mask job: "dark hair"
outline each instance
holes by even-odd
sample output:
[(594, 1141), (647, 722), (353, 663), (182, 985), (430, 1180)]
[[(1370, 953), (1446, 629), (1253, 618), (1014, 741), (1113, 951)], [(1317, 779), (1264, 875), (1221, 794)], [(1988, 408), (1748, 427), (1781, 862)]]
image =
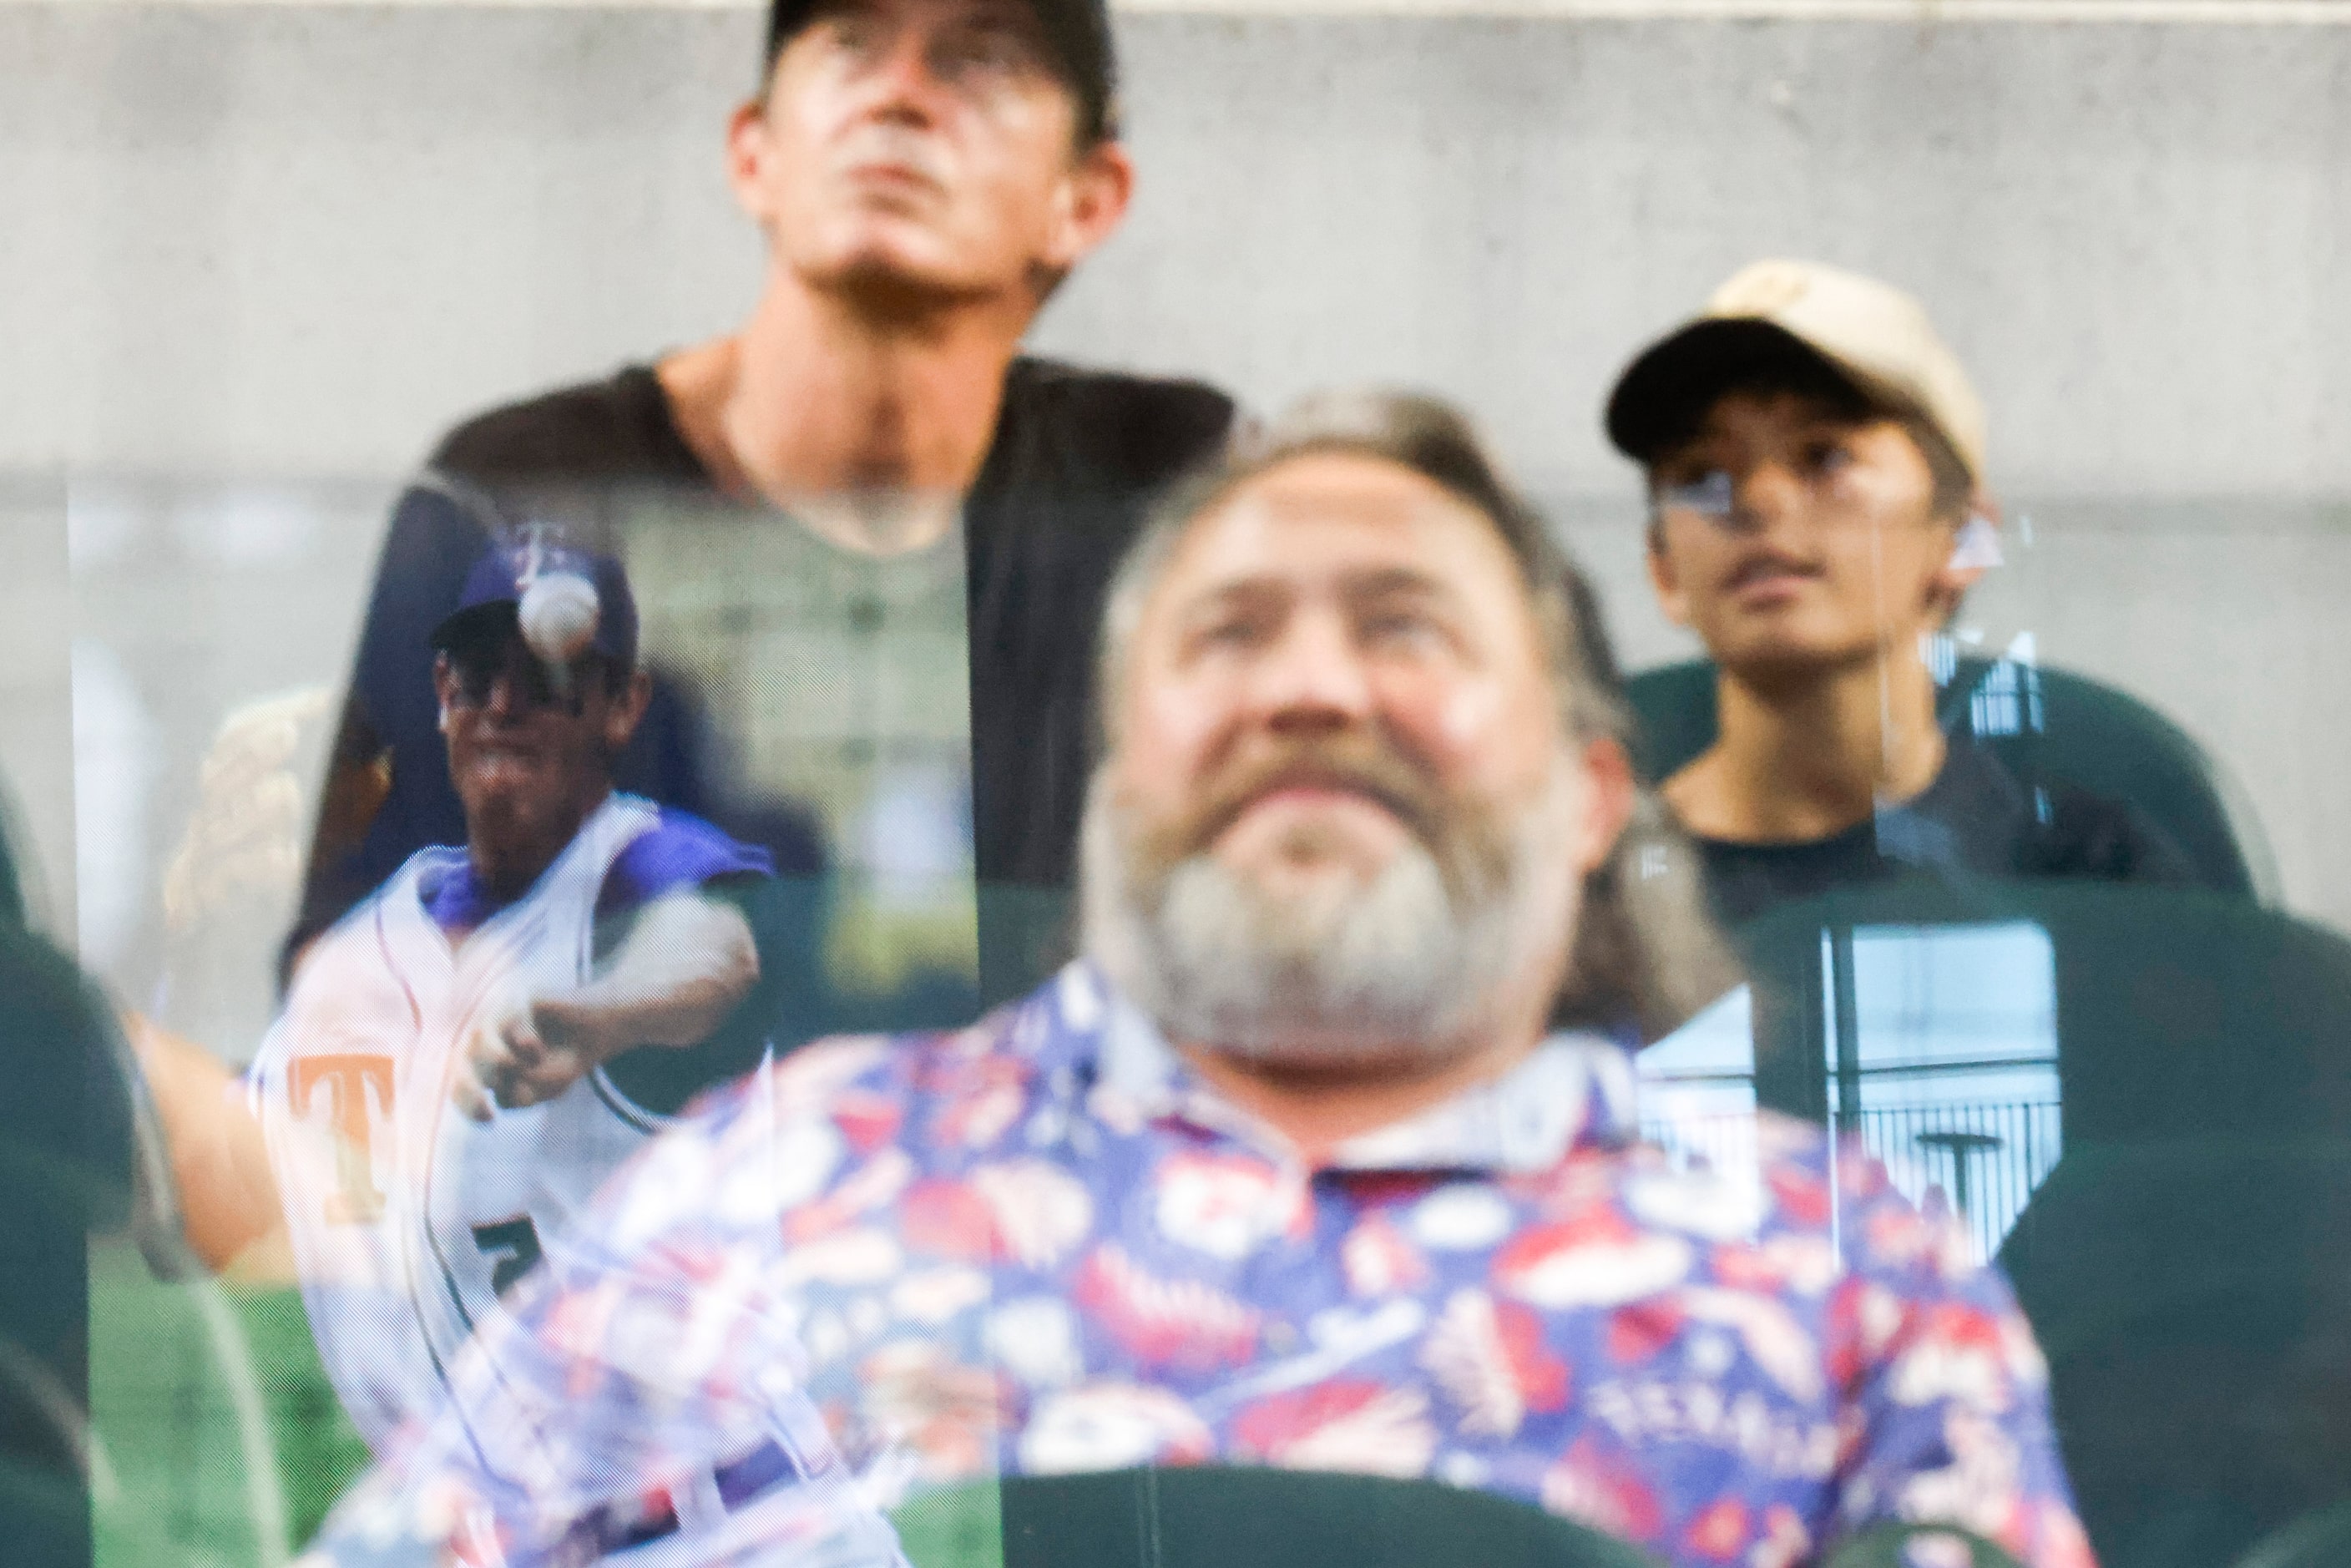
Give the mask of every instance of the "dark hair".
[(1971, 512), (1976, 492), (1976, 481), (1954, 446), (1933, 422), (1913, 410), (1891, 412), (1912, 439), (1928, 466), (1932, 481), (1931, 513), (1939, 521), (1962, 522)]
[[(1105, 0), (1027, 0), (1040, 25), (1055, 74), (1075, 99), (1078, 143), (1084, 148), (1116, 138), (1119, 132), (1116, 101), (1117, 74), (1114, 42)], [(778, 56), (802, 30), (841, 0), (769, 0), (761, 76), (762, 92), (772, 77)]]
[[(1633, 720), (1594, 590), (1531, 504), (1511, 487), (1466, 418), (1444, 402), (1426, 395), (1378, 391), (1322, 395), (1301, 402), (1261, 436), (1239, 444), (1224, 460), (1161, 501), (1113, 576), (1103, 613), (1096, 670), (1100, 724), (1104, 740), (1116, 741), (1115, 713), (1131, 641), (1148, 598), (1189, 527), (1243, 484), (1290, 460), (1320, 453), (1354, 454), (1396, 464), (1442, 486), (1487, 518), (1520, 568), (1541, 634), (1564, 730), (1580, 740), (1612, 739), (1629, 749)], [(1739, 967), (1704, 905), (1702, 866), (1655, 793), (1644, 788), (1616, 847), (1587, 878), (1570, 973), (1552, 1016), (1555, 1025), (1633, 1030), (1651, 1040), (1678, 1027), (1740, 981)]]

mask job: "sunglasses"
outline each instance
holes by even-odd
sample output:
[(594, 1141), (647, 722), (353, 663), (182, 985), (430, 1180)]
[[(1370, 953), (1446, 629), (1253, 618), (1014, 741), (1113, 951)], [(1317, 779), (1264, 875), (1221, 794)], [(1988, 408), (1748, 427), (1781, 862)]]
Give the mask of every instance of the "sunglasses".
[(560, 709), (575, 718), (583, 716), (590, 685), (605, 682), (609, 664), (600, 653), (586, 653), (561, 668), (543, 663), (517, 643), (497, 650), (453, 651), (448, 657), (456, 689), (454, 700), (462, 706), (479, 707), (489, 704), (495, 685), (502, 676), (510, 683), (510, 702), (524, 710)]

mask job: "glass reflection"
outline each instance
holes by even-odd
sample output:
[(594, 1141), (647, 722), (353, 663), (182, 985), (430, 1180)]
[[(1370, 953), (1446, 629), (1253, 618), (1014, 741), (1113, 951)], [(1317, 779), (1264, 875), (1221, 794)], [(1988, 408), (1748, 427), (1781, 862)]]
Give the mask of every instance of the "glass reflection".
[[(1159, 510), (1110, 586), (1101, 653), (1104, 742), (1082, 834), (1081, 957), (1019, 1003), (962, 1030), (823, 1040), (719, 1094), (622, 1169), (460, 1355), (447, 1409), (402, 1441), (328, 1526), (319, 1560), (437, 1553), (778, 1550), (801, 1531), (844, 1552), (883, 1549), (856, 1509), (905, 1506), (1001, 1472), (1007, 1499), (1035, 1477), (1204, 1464), (1364, 1473), (1476, 1490), (1566, 1516), (1674, 1561), (1721, 1549), (1801, 1556), (1922, 1520), (1987, 1535), (2036, 1563), (2084, 1559), (2028, 1325), (1957, 1229), (1913, 1208), (1876, 1162), (1776, 1113), (1751, 1116), (1752, 1171), (1669, 1166), (1636, 1136), (1641, 1022), (1687, 1019), (1718, 958), (1686, 848), (1655, 812), (1637, 815), (1603, 643), (1574, 618), (1585, 595), (1537, 516), (1504, 485), (1458, 415), (1428, 401), (1363, 395), (1314, 402)], [(1551, 1033), (1555, 1010), (1594, 1021)]]
[[(2346, 957), (2336, 757), (2342, 444), (2327, 375), (2330, 152), (2343, 32), (2304, 5), (1927, 28), (1896, 6), (1862, 20), (1108, 17), (1086, 3), (777, 5), (765, 47), (725, 17), (646, 7), (364, 15), (0, 7), (0, 120), (42, 219), (0, 261), (32, 364), (7, 430), (0, 715), (14, 852), (0, 867), (12, 1197), (0, 1412), (11, 1561), (285, 1562), (373, 1460), (333, 1373), (391, 1462), (329, 1532), (338, 1555), (439, 1552), (450, 1499), (491, 1466), (474, 1557), (993, 1563), (1961, 1562), (1960, 1519), (2048, 1563), (2086, 1550), (2129, 1568), (2264, 1568), (2344, 1559), (2351, 1295), (2344, 1281)], [(1446, 386), (1499, 432), (1591, 576), (1566, 597), (1596, 687), (1625, 653), (1634, 728), (1592, 705), (1656, 784), (1578, 904), (1577, 973), (1608, 972), (1607, 913), (1643, 905), (1682, 956), (1636, 991), (1570, 985), (1535, 1036), (1544, 1062), (1309, 1158), (1200, 1041), (1238, 1040), (1292, 960), (1381, 1009), (1490, 979), (1510, 887), (1546, 861), (1347, 741), (1280, 782), (1296, 864), (1419, 842), (1449, 916), (1413, 928), (1410, 878), (1274, 921), (1140, 830), (1124, 861), (1156, 974), (1082, 917), (1087, 789), (1127, 708), (1094, 673), (1102, 608), (1152, 495), (1217, 454), (1234, 421), (1225, 392), (1061, 361), (1210, 376), (1261, 409), (1325, 378)], [(524, 958), (529, 890), (485, 893), (441, 716), (565, 711), (606, 672), (507, 650), (436, 689), (434, 637), (486, 549), (535, 538), (619, 563), (641, 620), (645, 708), (610, 781), (712, 851)], [(1877, 1363), (1915, 1452), (1809, 1490), (1838, 1402), (1802, 1407), (1803, 1336), (1873, 1321), (1895, 1246), (1968, 1299)], [(413, 863), (423, 924), (485, 1006), (434, 1039), (453, 1080), (403, 1098), (337, 940)], [(1591, 428), (1610, 373), (1739, 262), (1770, 249), (1700, 323), (1744, 340), (1751, 378), (1685, 359), (1661, 391), (1698, 428), (1635, 476)], [(1403, 591), (1351, 603), (1343, 638), (1384, 670), (1445, 634)], [(627, 368), (465, 420), (398, 486), (282, 476), (388, 472), (449, 414), (627, 357)], [(358, 1386), (422, 1346), (447, 1360), (457, 1396)], [(1734, 753), (1768, 809), (1727, 821), (1702, 774)], [(1201, 638), (1257, 681), (1262, 604)], [(1573, 1121), (1575, 1182), (1501, 1168)], [(2010, 1424), (2053, 1406), (2055, 1446), (1972, 1417), (2004, 1376)], [(741, 330), (653, 357), (652, 346), (750, 296)], [(1848, 267), (1883, 310), (1808, 313)], [(1925, 1536), (1856, 1523), (1881, 1481)], [(575, 1089), (594, 1134), (534, 1139)], [(758, 67), (760, 94), (729, 122), (714, 92)], [(433, 1112), (403, 1165), (393, 1100)], [(724, 123), (737, 213), (705, 166)], [(253, 1108), (276, 1098), (278, 1170)]]

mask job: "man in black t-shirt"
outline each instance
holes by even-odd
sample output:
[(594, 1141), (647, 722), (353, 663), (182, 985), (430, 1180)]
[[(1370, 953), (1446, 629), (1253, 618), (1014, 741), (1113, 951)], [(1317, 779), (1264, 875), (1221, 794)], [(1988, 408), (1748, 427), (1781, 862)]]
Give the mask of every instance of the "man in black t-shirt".
[[(1116, 135), (1112, 37), (1101, 0), (772, 0), (763, 89), (728, 125), (728, 173), (737, 198), (764, 231), (769, 257), (762, 296), (738, 332), (470, 420), (445, 437), (396, 509), (367, 613), (292, 949), (330, 923), (419, 847), (463, 834), (442, 751), (423, 633), (448, 612), (490, 533), (558, 521), (594, 538), (617, 497), (670, 495), (685, 508), (770, 509), (773, 522), (883, 555), (963, 528), (968, 611), (970, 771), (985, 994), (1025, 990), (1067, 884), (1085, 776), (1091, 641), (1103, 587), (1152, 491), (1222, 444), (1233, 407), (1209, 386), (1089, 372), (1018, 355), (1019, 343), (1048, 294), (1122, 219), (1134, 172)], [(816, 872), (825, 853), (804, 811), (778, 800), (735, 798), (721, 781), (695, 688), (649, 646), (656, 697), (618, 779), (622, 786), (709, 818), (772, 851), (782, 873)]]
[(2056, 786), (2026, 787), (1985, 748), (1945, 743), (1923, 650), (1998, 551), (1984, 476), (1984, 415), (1965, 372), (1915, 300), (1881, 282), (1814, 264), (1768, 260), (1743, 269), (1717, 290), (1702, 316), (1646, 350), (1617, 381), (1605, 414), (1611, 440), (1645, 467), (1651, 502), (1647, 566), (1665, 612), (1700, 636), (1718, 667), (1719, 732), (1713, 746), (1662, 783), (1661, 793), (1702, 851), (1718, 914), (1736, 925), (1776, 904), (1924, 866), (1997, 875), (2183, 881), (2185, 864), (2158, 830), (2123, 804)]

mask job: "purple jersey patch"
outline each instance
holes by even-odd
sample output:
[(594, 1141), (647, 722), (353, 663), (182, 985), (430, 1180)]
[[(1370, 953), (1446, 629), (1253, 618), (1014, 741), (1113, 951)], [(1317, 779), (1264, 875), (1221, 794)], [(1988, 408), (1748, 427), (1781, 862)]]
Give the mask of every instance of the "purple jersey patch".
[[(601, 885), (595, 914), (599, 920), (619, 917), (679, 887), (702, 886), (729, 876), (772, 877), (775, 866), (768, 850), (740, 842), (692, 814), (664, 807), (657, 824), (632, 841), (616, 858)], [(487, 922), (513, 901), (496, 899), (479, 883), (469, 862), (422, 891), (428, 914), (444, 931), (471, 930)]]

